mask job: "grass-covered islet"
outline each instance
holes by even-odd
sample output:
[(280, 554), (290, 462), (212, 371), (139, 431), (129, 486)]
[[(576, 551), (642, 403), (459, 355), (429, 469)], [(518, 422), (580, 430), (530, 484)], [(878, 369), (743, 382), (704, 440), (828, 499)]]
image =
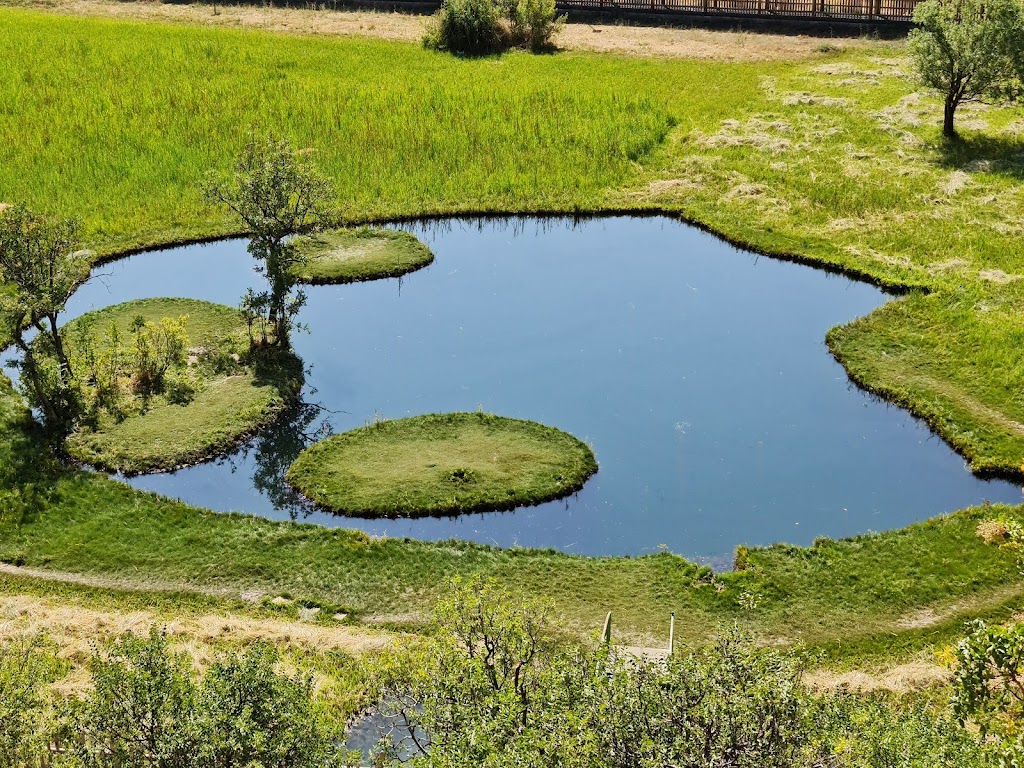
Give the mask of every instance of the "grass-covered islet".
[(382, 421), (325, 439), (305, 450), (288, 470), (287, 481), (318, 505), (340, 513), (357, 516), (413, 516), (446, 515), (512, 508), (557, 499), (578, 490), (598, 468), (591, 449), (571, 434), (534, 422), (477, 412), (425, 415), (391, 421)]

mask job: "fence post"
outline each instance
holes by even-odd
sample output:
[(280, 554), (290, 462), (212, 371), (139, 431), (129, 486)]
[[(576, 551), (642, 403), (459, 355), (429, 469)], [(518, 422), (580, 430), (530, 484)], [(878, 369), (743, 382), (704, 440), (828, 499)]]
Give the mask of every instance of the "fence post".
[(612, 621), (612, 612), (610, 610), (606, 617), (602, 634), (602, 642), (609, 645), (611, 642), (611, 635), (612, 631), (611, 627)]
[(671, 657), (674, 655), (674, 643), (675, 621), (675, 612), (671, 611), (668, 651), (668, 656)]

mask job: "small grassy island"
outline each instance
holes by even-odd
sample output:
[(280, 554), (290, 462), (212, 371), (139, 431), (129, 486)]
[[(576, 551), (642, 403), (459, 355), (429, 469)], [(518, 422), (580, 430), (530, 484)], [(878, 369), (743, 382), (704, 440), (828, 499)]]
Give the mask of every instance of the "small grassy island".
[(591, 449), (572, 435), (539, 423), (481, 413), (428, 414), (394, 421), (383, 421), (328, 438), (305, 450), (287, 472), (288, 482), (323, 508), (350, 515), (371, 517), (447, 515), (505, 509), (552, 500), (577, 491), (598, 468)]
[[(66, 449), (72, 457), (100, 468), (131, 474), (170, 470), (220, 454), (274, 419), (298, 393), (302, 382), (302, 365), (292, 354), (275, 350), (249, 351), (245, 322), (237, 309), (199, 300), (176, 298), (155, 298), (127, 302), (83, 315), (65, 326), (75, 355), (96, 372), (90, 378), (99, 383), (90, 416), (66, 440)], [(139, 384), (139, 329), (149, 334), (156, 348), (168, 343), (161, 330), (178, 323), (184, 352), (176, 359), (168, 359), (159, 385), (144, 390)], [(107, 373), (118, 358), (130, 360), (129, 367), (111, 376)]]
[(360, 228), (328, 231), (298, 238), (295, 244), (306, 260), (298, 269), (299, 282), (310, 284), (335, 284), (364, 281), (401, 276), (431, 264), (435, 257), (428, 247), (411, 233), (379, 228)]

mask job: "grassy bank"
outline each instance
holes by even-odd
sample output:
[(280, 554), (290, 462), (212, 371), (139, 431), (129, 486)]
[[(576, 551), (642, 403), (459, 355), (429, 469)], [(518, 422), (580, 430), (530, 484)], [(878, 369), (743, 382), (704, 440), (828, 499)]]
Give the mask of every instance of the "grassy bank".
[[(26, 199), (38, 207), (85, 218), (89, 243), (107, 255), (135, 245), (215, 234), (229, 227), (199, 200), (204, 173), (225, 170), (254, 122), (283, 131), (308, 148), (339, 187), (339, 202), (351, 220), (466, 211), (667, 211), (680, 213), (745, 245), (858, 274), (887, 285), (925, 289), (831, 335), (830, 343), (858, 380), (925, 414), (980, 467), (1012, 471), (1024, 455), (1024, 393), (1021, 225), (1021, 110), (978, 107), (964, 113), (965, 141), (952, 147), (938, 138), (939, 102), (920, 94), (889, 47), (820, 56), (798, 63), (721, 64), (559, 54), (466, 61), (426, 52), (414, 45), (298, 38), (255, 33), (54, 17), (1, 9), (0, 100), (20, 108), (0, 112), (0, 200)], [(480, 572), (555, 600), (569, 627), (594, 633), (609, 608), (623, 633), (662, 636), (673, 608), (683, 637), (702, 637), (724, 622), (739, 620), (768, 639), (806, 640), (839, 655), (912, 648), (949, 639), (967, 615), (1009, 616), (1020, 603), (1020, 576), (1010, 555), (984, 547), (972, 532), (986, 510), (977, 509), (899, 531), (806, 549), (779, 547), (751, 551), (746, 571), (715, 577), (671, 554), (639, 558), (583, 558), (548, 552), (370, 539), (358, 534), (205, 512), (50, 464), (17, 400), (5, 389), (0, 398), (0, 485), (5, 499), (0, 559), (47, 568), (201, 587), (292, 593), (344, 605), (366, 620), (417, 623), (452, 575)]]
[[(165, 298), (135, 300), (89, 313), (68, 324), (67, 334), (73, 342), (84, 327), (95, 340), (97, 355), (111, 354), (111, 327), (120, 332), (119, 356), (130, 355), (130, 328), (137, 318), (155, 323), (164, 318), (184, 318), (190, 346), (187, 363), (170, 371), (179, 383), (175, 388), (143, 397), (131, 394), (127, 385), (114, 412), (102, 410), (94, 422), (80, 426), (65, 442), (70, 455), (88, 464), (129, 474), (173, 469), (218, 455), (276, 418), (298, 394), (302, 380), (301, 362), (289, 354), (250, 353), (244, 320), (235, 308), (189, 299)], [(70, 349), (72, 356), (80, 353), (72, 342)]]
[(300, 282), (315, 285), (349, 283), (401, 276), (429, 265), (435, 259), (430, 249), (414, 235), (408, 232), (377, 228), (360, 228), (356, 229), (328, 231), (297, 239), (296, 246), (306, 260), (298, 270)]
[(325, 439), (307, 448), (290, 467), (286, 479), (298, 490), (323, 507), (344, 514), (369, 517), (449, 515), (511, 508), (553, 500), (577, 491), (598, 468), (592, 450), (571, 434), (534, 422), (480, 413), (433, 414), (380, 422)]

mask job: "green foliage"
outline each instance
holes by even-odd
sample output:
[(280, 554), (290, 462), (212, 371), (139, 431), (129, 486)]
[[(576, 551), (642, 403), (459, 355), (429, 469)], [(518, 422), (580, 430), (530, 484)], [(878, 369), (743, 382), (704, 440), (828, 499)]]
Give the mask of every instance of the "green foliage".
[(601, 741), (600, 753), (609, 755), (608, 764), (620, 768), (657, 768), (664, 765), (786, 768), (798, 763), (808, 741), (807, 712), (809, 701), (799, 682), (801, 664), (794, 654), (761, 648), (733, 629), (711, 646), (669, 658), (664, 667), (653, 663), (635, 663), (627, 659), (606, 661), (595, 670), (607, 676), (607, 683), (595, 686), (592, 721)]
[(926, 695), (907, 695), (861, 694), (845, 692), (815, 697), (810, 725), (814, 746), (811, 752), (819, 757), (811, 766), (840, 766), (844, 768), (991, 768), (990, 756), (985, 746), (975, 735), (958, 723), (945, 702)]
[(468, 55), (482, 55), (496, 52), (503, 47), (506, 34), (499, 11), (499, 7), (494, 0), (444, 0), (424, 40), (427, 47)]
[(83, 700), (69, 704), (63, 733), (86, 768), (291, 768), (330, 766), (337, 752), (314, 699), (312, 677), (297, 673), (291, 676), (275, 671), (280, 657), (272, 646), (258, 641), (243, 652), (223, 654), (198, 683), (188, 656), (172, 651), (166, 633), (153, 628), (147, 638), (124, 634), (108, 648), (94, 653), (90, 668), (93, 686)]
[(969, 634), (957, 644), (955, 651), (956, 663), (954, 670), (954, 710), (961, 721), (971, 720), (977, 723), (982, 733), (996, 740), (1000, 765), (1009, 768), (1021, 765), (1024, 760), (1024, 624), (1016, 622), (1003, 626), (977, 621), (972, 623)]
[[(80, 407), (73, 368), (65, 350), (58, 318), (73, 290), (89, 278), (89, 261), (87, 256), (76, 250), (80, 226), (72, 219), (52, 220), (33, 212), (22, 204), (0, 212), (0, 279), (12, 289), (0, 292), (0, 309), (23, 356), (19, 364), (24, 389), (33, 404), (41, 410), (49, 427), (59, 432), (70, 431), (79, 415)], [(40, 343), (31, 345), (23, 339), (23, 329), (29, 325), (39, 332)]]
[(280, 657), (273, 646), (258, 641), (243, 653), (219, 659), (207, 670), (198, 695), (197, 715), (193, 726), (197, 737), (197, 766), (204, 768), (232, 768), (236, 766), (265, 766), (269, 768), (298, 768), (302, 766), (326, 766), (334, 750), (314, 700), (313, 677), (308, 674), (296, 673), (290, 676), (274, 671)]
[(553, 38), (563, 25), (566, 17), (557, 14), (554, 0), (444, 0), (424, 39), (426, 47), (466, 55), (484, 55), (498, 52), (510, 46), (525, 46), (536, 52), (547, 50), (553, 47)]
[(134, 323), (132, 328), (133, 342), (132, 377), (134, 386), (142, 395), (149, 395), (163, 391), (166, 377), (171, 368), (183, 366), (186, 361), (186, 352), (189, 347), (189, 337), (186, 329), (188, 315), (176, 318), (161, 318), (157, 323), (140, 318), (140, 322)]
[(777, 768), (839, 766), (846, 768), (979, 768), (985, 764), (981, 742), (952, 719), (942, 703), (918, 698), (907, 704), (887, 697), (811, 693), (801, 686), (802, 658), (797, 652), (759, 646), (734, 628), (710, 645), (679, 651), (663, 663), (636, 658), (611, 647), (581, 648), (557, 642), (551, 635), (551, 606), (522, 598), (482, 581), (455, 582), (451, 595), (437, 605), (431, 637), (413, 650), (386, 654), (375, 671), (380, 715), (394, 730), (380, 745), (379, 761), (396, 760), (401, 747), (413, 756), (410, 764), (448, 768), (535, 766), (567, 768), (710, 768)]
[(190, 764), (195, 746), (188, 722), (196, 697), (188, 655), (171, 651), (166, 633), (153, 628), (147, 637), (124, 634), (106, 650), (94, 652), (90, 666), (92, 687), (85, 699), (72, 704), (69, 714), (68, 735), (86, 768), (119, 768), (126, 765), (150, 768), (180, 768)]
[(553, 47), (553, 38), (565, 23), (566, 15), (558, 16), (555, 0), (507, 0), (510, 4), (511, 36), (520, 44), (524, 44), (537, 53)]
[(53, 678), (58, 665), (41, 637), (30, 640), (14, 642), (0, 642), (0, 768), (23, 768), (45, 745), (46, 717), (48, 702), (44, 694), (44, 688)]
[[(331, 183), (317, 171), (306, 152), (299, 151), (286, 139), (269, 136), (263, 139), (252, 138), (245, 146), (229, 179), (210, 179), (205, 193), (209, 199), (230, 209), (253, 235), (248, 251), (258, 260), (270, 286), (269, 293), (256, 301), (251, 290), (243, 298), (242, 311), (248, 315), (265, 307), (266, 325), (272, 333), (272, 339), (263, 332), (259, 341), (287, 348), (295, 317), (305, 300), (303, 293), (293, 294), (297, 273), (305, 259), (302, 252), (284, 239), (316, 229), (327, 219), (329, 206), (334, 195)], [(256, 340), (250, 332), (250, 341), (255, 344)]]
[(962, 101), (1006, 93), (1013, 80), (1024, 71), (1024, 7), (1019, 0), (928, 0), (915, 7), (914, 21), (920, 26), (909, 35), (909, 47), (919, 74), (925, 84), (940, 91), (945, 96), (945, 115), (943, 131), (947, 137), (955, 136), (954, 112)]

